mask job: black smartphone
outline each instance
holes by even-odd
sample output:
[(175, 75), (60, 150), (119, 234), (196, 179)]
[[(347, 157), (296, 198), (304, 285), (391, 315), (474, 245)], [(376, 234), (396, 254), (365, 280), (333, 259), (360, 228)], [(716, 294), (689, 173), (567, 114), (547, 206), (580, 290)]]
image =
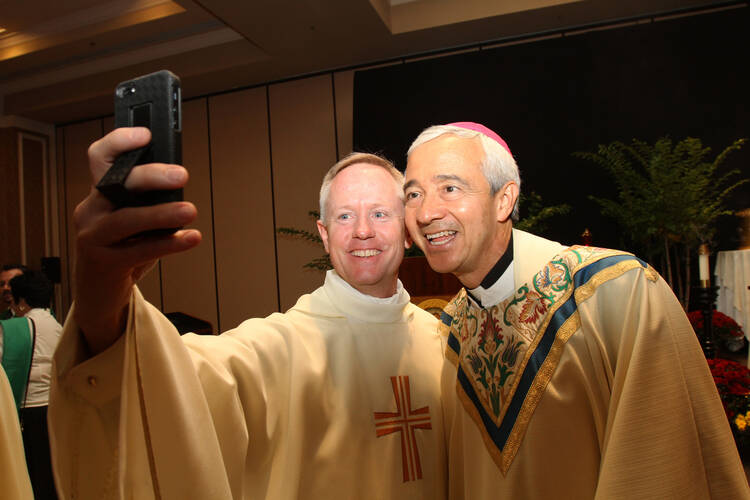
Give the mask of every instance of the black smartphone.
[(143, 206), (183, 200), (182, 189), (139, 192), (130, 192), (124, 188), (125, 180), (134, 166), (150, 163), (182, 164), (181, 127), (181, 89), (179, 77), (167, 70), (163, 70), (119, 83), (115, 89), (115, 128), (140, 126), (149, 128), (153, 138), (147, 146), (121, 154), (98, 184), (97, 188), (118, 207), (127, 206)]

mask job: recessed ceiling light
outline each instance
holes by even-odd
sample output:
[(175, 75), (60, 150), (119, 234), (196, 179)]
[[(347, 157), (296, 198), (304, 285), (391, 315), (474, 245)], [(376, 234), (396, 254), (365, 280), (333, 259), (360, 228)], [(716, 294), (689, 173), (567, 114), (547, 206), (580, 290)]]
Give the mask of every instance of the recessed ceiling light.
[(4, 28), (0, 28), (0, 34), (2, 34), (6, 32), (8, 30)]

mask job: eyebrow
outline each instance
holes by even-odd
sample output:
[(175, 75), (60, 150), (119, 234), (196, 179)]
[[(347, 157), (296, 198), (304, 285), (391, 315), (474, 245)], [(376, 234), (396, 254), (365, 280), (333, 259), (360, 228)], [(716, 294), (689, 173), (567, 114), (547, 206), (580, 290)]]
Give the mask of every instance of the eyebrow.
[(453, 174), (440, 174), (442, 175), (437, 175), (433, 178), (438, 181), (454, 181), (465, 186), (467, 185), (466, 181), (464, 179), (457, 175)]
[[(464, 186), (468, 186), (466, 182), (462, 177), (454, 174), (440, 174), (434, 176), (433, 179), (435, 181), (453, 181), (458, 183)], [(404, 188), (403, 186), (404, 191), (419, 183), (414, 178), (405, 183)]]
[(404, 184), (403, 189), (405, 191), (411, 187), (417, 184), (417, 181), (413, 179), (411, 180), (410, 180)]

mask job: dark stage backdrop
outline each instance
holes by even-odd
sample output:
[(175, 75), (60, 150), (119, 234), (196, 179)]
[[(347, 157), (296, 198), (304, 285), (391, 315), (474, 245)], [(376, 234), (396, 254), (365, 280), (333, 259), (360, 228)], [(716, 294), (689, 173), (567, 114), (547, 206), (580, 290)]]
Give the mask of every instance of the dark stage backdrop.
[[(567, 243), (581, 243), (580, 235), (586, 226), (592, 231), (595, 245), (626, 248), (613, 222), (600, 216), (598, 206), (587, 199), (590, 194), (615, 196), (614, 182), (593, 164), (571, 157), (574, 151), (594, 151), (598, 144), (637, 138), (651, 143), (665, 134), (678, 141), (688, 136), (701, 138), (716, 153), (739, 137), (750, 137), (750, 81), (748, 77), (749, 7), (733, 10), (588, 33), (425, 60), (356, 72), (354, 87), (354, 149), (384, 153), (403, 170), (408, 146), (420, 131), (429, 125), (457, 121), (476, 121), (486, 124), (506, 139), (521, 169), (523, 192), (535, 191), (543, 197), (545, 204), (569, 203), (574, 208), (569, 216), (559, 218), (545, 236)], [(739, 152), (733, 153), (725, 166), (742, 169), (746, 176), (750, 170), (750, 143)], [(720, 246), (736, 248), (734, 221), (723, 221)], [(750, 188), (733, 197), (736, 208), (750, 207)]]

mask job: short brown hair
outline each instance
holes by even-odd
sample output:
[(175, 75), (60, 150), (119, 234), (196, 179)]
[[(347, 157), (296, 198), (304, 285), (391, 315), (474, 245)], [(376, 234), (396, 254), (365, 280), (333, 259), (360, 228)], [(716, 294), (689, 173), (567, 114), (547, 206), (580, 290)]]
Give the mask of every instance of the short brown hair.
[(399, 198), (403, 201), (404, 197), (403, 190), (404, 176), (389, 160), (381, 156), (375, 154), (358, 152), (352, 152), (331, 167), (324, 177), (321, 187), (319, 200), (320, 216), (320, 220), (325, 224), (325, 216), (327, 200), (330, 192), (330, 187), (333, 180), (342, 170), (352, 165), (360, 163), (378, 166), (382, 167), (388, 171), (398, 186)]

